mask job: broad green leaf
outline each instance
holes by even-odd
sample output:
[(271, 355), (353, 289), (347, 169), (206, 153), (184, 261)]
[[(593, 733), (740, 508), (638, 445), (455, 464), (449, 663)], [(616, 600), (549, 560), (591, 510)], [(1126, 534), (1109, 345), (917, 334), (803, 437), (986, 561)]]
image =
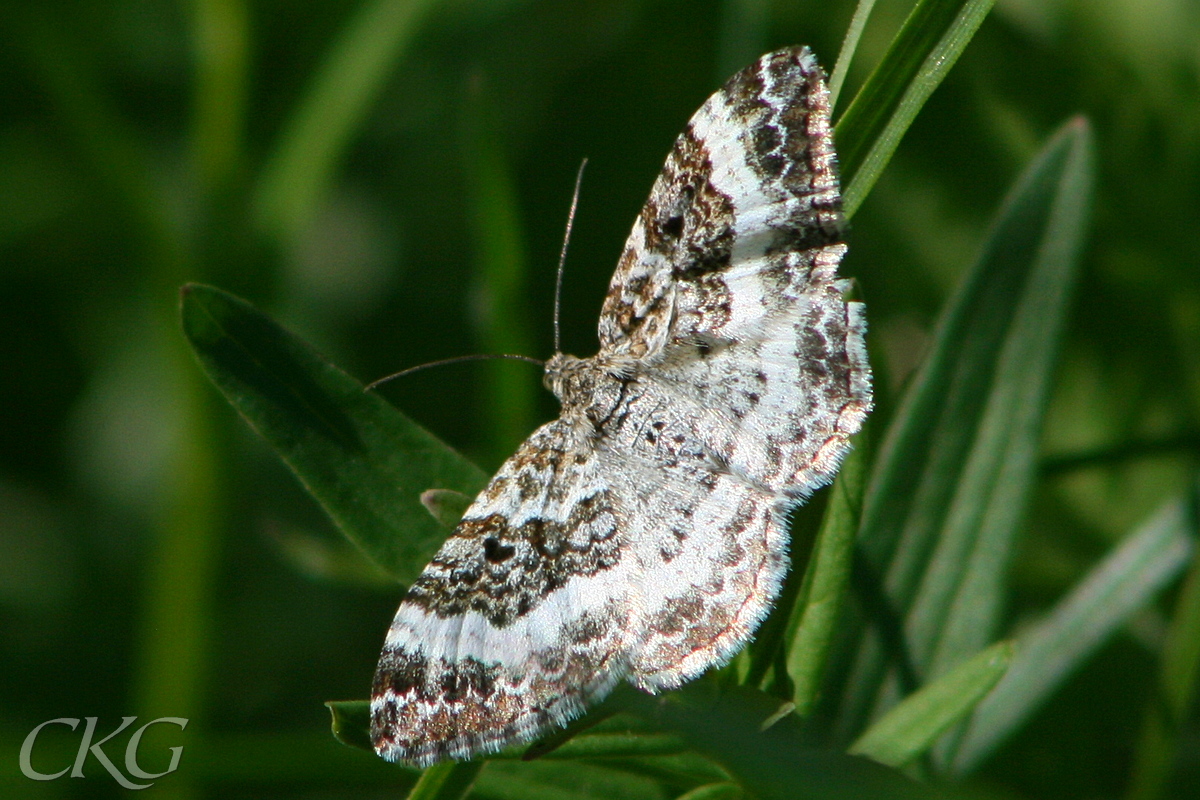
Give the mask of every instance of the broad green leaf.
[(244, 301), (212, 287), (192, 284), (182, 290), (183, 328), (205, 372), (240, 413), (271, 444), (344, 533), (374, 561), (401, 582), (411, 582), (446, 536), (446, 532), (421, 504), (421, 493), (429, 489), (446, 489), (473, 494), (484, 485), (485, 475), (460, 455), (324, 359), (316, 351)]
[(835, 133), (844, 192), (844, 207), (847, 218), (852, 216), (870, 191), (917, 114), (957, 60), (991, 8), (994, 0), (919, 0), (884, 56), (837, 124)]
[(1184, 500), (1176, 500), (1159, 511), (1147, 523), (1132, 533), (1108, 556), (1040, 623), (1026, 631), (1017, 639), (1017, 653), (1006, 675), (976, 711), (959, 746), (952, 766), (955, 772), (963, 775), (978, 766), (1001, 742), (1027, 720), (1048, 697), (1132, 615), (1184, 569), (1195, 546), (1192, 537), (1196, 525)]
[(865, 443), (860, 436), (859, 445), (848, 454), (833, 485), (823, 519), (785, 637), (787, 673), (793, 684), (793, 702), (800, 717), (809, 716), (816, 701), (850, 580), (855, 538), (859, 525), (865, 470)]
[(424, 16), (436, 0), (365, 0), (337, 37), (294, 114), (286, 124), (260, 178), (257, 189), (256, 210), (261, 224), (269, 233), (284, 241), (293, 239), (312, 216), (339, 161), (400, 56), (414, 38)]
[(850, 747), (849, 753), (863, 755), (890, 766), (900, 767), (908, 764), (928, 750), (946, 730), (966, 717), (1003, 676), (1012, 659), (1013, 645), (1003, 641), (986, 649), (907, 698), (879, 720)]
[[(1065, 313), (1069, 305), (1090, 192), (1090, 134), (1086, 122), (1075, 119), (1055, 135), (1019, 180), (1001, 209), (981, 252), (939, 321), (930, 355), (907, 391), (882, 446), (864, 503), (859, 547), (868, 573), (882, 577), (883, 612), (873, 616), (884, 636), (869, 632), (859, 651), (839, 729), (842, 737), (855, 735), (876, 699), (885, 659), (883, 641), (903, 644), (891, 657), (901, 665), (901, 682), (935, 674), (981, 648), (992, 634), (1008, 555), (1033, 480), (1038, 434)], [(906, 617), (904, 633), (885, 626), (898, 615)]]

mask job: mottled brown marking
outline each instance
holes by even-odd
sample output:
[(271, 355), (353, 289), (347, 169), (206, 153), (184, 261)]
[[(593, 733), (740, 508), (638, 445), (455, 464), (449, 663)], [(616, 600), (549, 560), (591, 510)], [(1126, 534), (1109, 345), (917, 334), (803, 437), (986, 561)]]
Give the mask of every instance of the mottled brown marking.
[(753, 125), (757, 117), (768, 107), (763, 98), (764, 84), (757, 68), (743, 70), (730, 78), (723, 87), (721, 94), (730, 106), (734, 116), (743, 126)]
[[(647, 249), (665, 256), (675, 265), (673, 272), (677, 279), (688, 280), (728, 267), (732, 243), (733, 204), (730, 198), (715, 188), (711, 181), (712, 167), (706, 148), (689, 125), (679, 137), (640, 217)], [(629, 294), (639, 294), (640, 288), (626, 287)]]
[[(604, 491), (575, 503), (568, 519), (561, 522), (535, 517), (516, 527), (496, 513), (483, 520), (463, 520), (458, 529), (467, 531), (463, 538), (476, 541), (485, 536), (476, 546), (464, 549), (462, 539), (452, 537), (411, 587), (406, 600), (444, 618), (470, 611), (478, 612), (500, 629), (536, 607), (539, 601), (575, 576), (588, 576), (615, 566), (621, 558), (617, 534), (619, 521), (613, 513), (612, 497)], [(578, 541), (578, 532), (587, 530), (587, 539)]]

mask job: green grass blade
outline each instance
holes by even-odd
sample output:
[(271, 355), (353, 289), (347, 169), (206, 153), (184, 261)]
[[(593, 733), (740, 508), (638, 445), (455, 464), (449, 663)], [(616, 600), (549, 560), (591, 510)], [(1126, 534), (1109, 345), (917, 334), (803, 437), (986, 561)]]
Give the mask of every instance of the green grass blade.
[(192, 284), (182, 290), (183, 329), (206, 373), (240, 413), (272, 445), (343, 532), (373, 560), (403, 583), (412, 581), (448, 533), (421, 504), (421, 493), (433, 487), (472, 494), (482, 487), (487, 476), (460, 455), (324, 359), (303, 342), (244, 301), (214, 288)]
[[(882, 590), (892, 616), (905, 615), (917, 604), (908, 624), (908, 651), (900, 655), (919, 672), (933, 660), (941, 629), (956, 598), (969, 607), (955, 611), (957, 621), (976, 613), (990, 619), (998, 590), (994, 582), (1003, 564), (976, 563), (970, 583), (976, 595), (958, 595), (968, 576), (968, 555), (1003, 554), (1024, 503), (1024, 494), (1032, 477), (1032, 451), (1045, 400), (1045, 382), (1054, 361), (1061, 322), (1076, 272), (1074, 257), (1089, 189), (1089, 134), (1085, 121), (1076, 120), (1057, 133), (1024, 173), (1003, 205), (977, 261), (963, 280), (939, 321), (930, 355), (907, 391), (880, 450), (865, 498), (859, 541), (863, 561), (874, 575), (884, 576)], [(876, 698), (885, 657), (878, 636), (869, 632), (859, 652), (839, 728), (842, 737), (856, 734)], [(958, 660), (944, 650), (942, 664), (953, 663), (983, 646), (958, 646)], [(999, 509), (995, 521), (981, 515), (1005, 501), (1017, 506)], [(1025, 374), (1020, 358), (1032, 358), (1033, 373)], [(976, 538), (985, 522), (987, 534)]]
[(835, 108), (860, 39), (876, 0), (859, 0), (846, 33), (834, 68), (829, 79), (830, 107)]
[(255, 197), (258, 220), (265, 230), (281, 240), (291, 240), (311, 218), (344, 151), (363, 122), (374, 99), (382, 89), (396, 61), (416, 35), (420, 22), (435, 0), (366, 0), (340, 33), (291, 119), (287, 122), (261, 176)]
[(1041, 427), (1066, 318), (1074, 292), (1093, 191), (1094, 174), (1091, 130), (1081, 121), (1073, 121), (1047, 145), (1047, 184), (1030, 198), (1042, 209), (1041, 235), (1033, 242), (1027, 241), (1028, 231), (998, 227), (986, 247), (995, 259), (1029, 260), (1028, 278), (995, 368), (991, 389), (935, 549), (909, 615), (910, 645), (921, 660), (928, 651), (927, 674), (937, 676), (979, 649), (994, 635), (1013, 543), (1023, 517), (1036, 474)]
[(975, 769), (1004, 739), (1026, 721), (1056, 688), (1135, 612), (1184, 569), (1193, 550), (1192, 523), (1185, 500), (1176, 500), (1159, 511), (1144, 525), (1132, 533), (1108, 556), (1041, 622), (1018, 637), (1017, 653), (1007, 674), (977, 709), (955, 755), (953, 770), (960, 775)]
[(844, 193), (843, 204), (847, 217), (851, 217), (870, 191), (917, 114), (957, 60), (991, 8), (995, 0), (920, 0), (910, 14), (882, 60), (837, 123), (835, 132)]
[(466, 797), (471, 790), (485, 762), (481, 760), (466, 762), (448, 762), (435, 765), (426, 769), (408, 795), (408, 800), (459, 800)]
[(197, 173), (200, 185), (210, 193), (218, 193), (230, 186), (243, 164), (243, 132), (247, 96), (249, 49), (249, 14), (244, 0), (198, 0), (193, 6), (193, 31), (196, 72), (194, 104), (193, 138)]
[[(1144, 725), (1138, 745), (1128, 795), (1129, 800), (1151, 800), (1168, 796), (1165, 791), (1172, 767), (1179, 753), (1184, 727), (1200, 683), (1200, 552), (1193, 548), (1190, 568), (1178, 596), (1162, 652), (1158, 689), (1146, 704)], [(1190, 512), (1192, 530), (1197, 530), (1197, 502), (1192, 502)]]
[(861, 442), (848, 455), (831, 490), (828, 504), (785, 637), (787, 673), (793, 684), (793, 702), (800, 717), (808, 717), (816, 702), (851, 576), (855, 537), (858, 530), (865, 476), (865, 448)]
[(900, 767), (908, 764), (929, 750), (944, 732), (967, 716), (1004, 675), (1012, 660), (1013, 646), (1008, 642), (1001, 642), (986, 649), (907, 698), (879, 720), (851, 746), (849, 753), (863, 755), (890, 766)]

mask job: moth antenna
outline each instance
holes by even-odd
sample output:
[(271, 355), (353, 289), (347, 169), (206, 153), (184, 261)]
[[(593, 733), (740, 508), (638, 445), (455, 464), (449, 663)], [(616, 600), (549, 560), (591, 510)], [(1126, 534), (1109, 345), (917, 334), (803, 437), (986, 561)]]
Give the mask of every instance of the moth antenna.
[(408, 368), (376, 380), (366, 385), (363, 391), (368, 392), (387, 382), (428, 368), (469, 361), (496, 359), (518, 360), (539, 365), (544, 368), (545, 364), (543, 361), (523, 355), (507, 354), (476, 354), (442, 359)]
[(586, 156), (582, 161), (577, 173), (572, 200), (568, 216), (556, 277), (553, 324), (554, 328), (554, 351), (557, 355), (560, 351), (560, 316), (562, 283), (566, 256), (580, 194), (583, 174), (588, 160)]

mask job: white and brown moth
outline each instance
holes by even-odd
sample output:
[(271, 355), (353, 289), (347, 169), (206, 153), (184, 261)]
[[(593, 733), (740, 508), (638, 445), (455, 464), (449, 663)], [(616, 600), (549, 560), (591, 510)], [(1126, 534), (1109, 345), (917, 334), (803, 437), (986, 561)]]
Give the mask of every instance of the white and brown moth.
[(679, 136), (626, 243), (600, 314), (600, 353), (587, 359), (557, 353), (546, 365), (544, 384), (561, 400), (561, 417), (539, 428), (501, 468), (406, 595), (388, 632), (373, 685), (370, 734), (383, 758), (425, 766), (445, 758), (463, 759), (529, 740), (576, 717), (623, 679), (648, 692), (672, 688), (726, 662), (748, 641), (772, 606), (788, 564), (788, 512), (832, 477), (872, 404), (863, 305), (843, 299), (848, 283), (836, 275), (845, 247), (828, 96), (821, 69), (806, 47), (770, 52), (732, 78), (699, 109)]

